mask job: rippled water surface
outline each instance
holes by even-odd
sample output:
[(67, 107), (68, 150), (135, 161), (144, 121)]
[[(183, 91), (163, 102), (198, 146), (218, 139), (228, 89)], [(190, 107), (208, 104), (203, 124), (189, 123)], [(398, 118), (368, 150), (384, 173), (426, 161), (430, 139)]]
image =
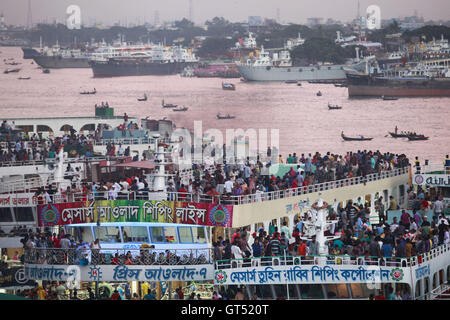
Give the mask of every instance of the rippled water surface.
[[(236, 83), (236, 91), (225, 91), (221, 89), (222, 78), (183, 78), (179, 76), (148, 76), (93, 79), (91, 69), (53, 69), (50, 74), (43, 74), (31, 60), (22, 60), (22, 49), (14, 47), (0, 47), (0, 62), (0, 118), (74, 116), (94, 115), (94, 104), (106, 100), (118, 116), (125, 113), (136, 117), (160, 119), (166, 117), (174, 121), (178, 127), (194, 128), (194, 120), (203, 120), (202, 125), (204, 131), (210, 128), (225, 129), (230, 128), (279, 129), (281, 151), (285, 158), (288, 153), (324, 152), (328, 151), (340, 153), (362, 149), (401, 153), (441, 163), (446, 154), (450, 154), (450, 98), (404, 98), (394, 101), (384, 101), (380, 99), (349, 99), (347, 89), (324, 85), (303, 83), (301, 87), (294, 84), (276, 83), (246, 83), (233, 78), (224, 81)], [(430, 137), (430, 141), (411, 141), (391, 138), (388, 134), (397, 125), (400, 130), (416, 131)], [(375, 138), (371, 141), (359, 142), (344, 142), (340, 136), (341, 130), (348, 136), (362, 135)], [(175, 112), (161, 107), (162, 98), (167, 102), (189, 107), (187, 112)], [(215, 116), (218, 112), (235, 115), (236, 119), (218, 121)], [(23, 64), (18, 66), (4, 65), (4, 59), (12, 57)], [(92, 89), (96, 87), (97, 95), (80, 95), (79, 91)], [(19, 73), (4, 74), (3, 69), (22, 67)], [(328, 110), (327, 103), (342, 105), (342, 110)], [(137, 98), (143, 96), (145, 91), (150, 98), (145, 102), (138, 102)], [(21, 76), (30, 76), (31, 80), (17, 80)], [(319, 90), (324, 94), (320, 97), (315, 95)]]

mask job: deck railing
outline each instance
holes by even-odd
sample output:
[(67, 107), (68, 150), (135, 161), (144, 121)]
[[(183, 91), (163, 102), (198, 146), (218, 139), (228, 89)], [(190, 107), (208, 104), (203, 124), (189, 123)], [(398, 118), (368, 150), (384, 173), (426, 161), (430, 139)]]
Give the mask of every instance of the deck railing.
[[(236, 205), (267, 201), (291, 197), (341, 188), (351, 186), (363, 184), (374, 181), (390, 178), (408, 173), (408, 168), (402, 168), (389, 171), (370, 174), (364, 177), (357, 177), (333, 181), (296, 188), (286, 189), (277, 191), (246, 195), (230, 196), (223, 194), (216, 195), (174, 192), (166, 192), (166, 201), (182, 201), (202, 203), (214, 203), (228, 205)], [(75, 193), (68, 195), (63, 193), (50, 196), (51, 202), (56, 203), (84, 201), (97, 200), (154, 200), (155, 192), (149, 191), (125, 191), (115, 192), (111, 190), (109, 191), (97, 191), (89, 193)], [(41, 199), (39, 204), (46, 204), (45, 199)]]
[[(67, 249), (55, 248), (26, 248), (24, 254), (24, 260), (25, 264), (42, 264), (65, 265), (85, 264), (94, 265), (110, 265), (115, 264), (122, 265), (126, 264), (128, 253), (131, 257), (131, 265), (189, 265), (212, 264), (213, 260), (212, 249), (191, 249), (158, 249), (150, 248), (128, 249), (119, 248), (115, 249), (110, 248), (92, 249), (86, 247), (84, 248), (71, 248)], [(113, 259), (117, 254), (117, 264)]]

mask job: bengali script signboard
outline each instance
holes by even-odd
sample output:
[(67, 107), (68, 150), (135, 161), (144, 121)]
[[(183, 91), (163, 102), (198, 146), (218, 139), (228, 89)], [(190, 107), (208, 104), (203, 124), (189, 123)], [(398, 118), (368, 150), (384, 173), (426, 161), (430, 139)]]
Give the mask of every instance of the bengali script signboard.
[(35, 206), (37, 203), (37, 198), (36, 198), (34, 193), (17, 193), (13, 194), (5, 194), (0, 196), (0, 207), (26, 207)]
[(195, 265), (165, 266), (152, 266), (102, 265), (79, 266), (77, 265), (53, 265), (25, 264), (25, 275), (30, 279), (38, 280), (61, 281), (121, 281), (125, 282), (130, 281), (197, 281), (212, 280), (214, 276), (214, 268), (213, 264)]
[(405, 268), (383, 267), (374, 266), (338, 265), (331, 266), (329, 265), (322, 266), (314, 265), (308, 266), (285, 266), (225, 269), (219, 270), (215, 272), (214, 281), (216, 285), (239, 285), (284, 284), (309, 284), (332, 283), (366, 283), (409, 282), (409, 269)]
[(96, 222), (150, 222), (173, 223), (215, 226), (232, 227), (232, 222), (233, 206), (207, 203), (197, 203), (176, 201), (142, 200), (100, 200), (96, 201), (63, 203), (42, 205), (38, 205), (38, 218), (39, 226), (49, 226)]

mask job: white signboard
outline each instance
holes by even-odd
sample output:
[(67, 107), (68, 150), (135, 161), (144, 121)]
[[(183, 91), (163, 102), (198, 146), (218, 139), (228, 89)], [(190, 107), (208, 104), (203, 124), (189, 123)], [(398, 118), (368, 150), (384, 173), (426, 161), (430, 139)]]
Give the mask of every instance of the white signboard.
[(37, 198), (36, 198), (34, 193), (16, 193), (14, 194), (4, 194), (0, 195), (0, 207), (28, 207), (37, 205)]
[(410, 274), (409, 269), (404, 268), (384, 267), (361, 265), (327, 265), (323, 266), (313, 265), (308, 266), (285, 266), (225, 269), (216, 271), (214, 279), (215, 284), (233, 285), (250, 284), (254, 285), (269, 284), (312, 284), (335, 283), (368, 283), (370, 284), (392, 282), (409, 282)]
[(38, 280), (65, 281), (70, 281), (74, 279), (81, 281), (118, 281), (122, 282), (133, 281), (145, 281), (149, 282), (156, 281), (197, 281), (212, 280), (214, 276), (214, 267), (212, 264), (196, 265), (179, 265), (171, 266), (149, 265), (91, 265), (85, 266), (71, 265), (25, 264), (25, 274), (29, 279)]
[(420, 185), (424, 185), (438, 187), (450, 187), (450, 175), (448, 174), (415, 174), (413, 178), (413, 184)]

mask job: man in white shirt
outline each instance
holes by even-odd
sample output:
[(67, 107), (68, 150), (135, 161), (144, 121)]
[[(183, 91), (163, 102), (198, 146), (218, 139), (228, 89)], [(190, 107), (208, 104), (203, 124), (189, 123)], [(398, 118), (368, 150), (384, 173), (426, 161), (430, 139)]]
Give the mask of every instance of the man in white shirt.
[(60, 243), (61, 250), (62, 249), (68, 249), (70, 248), (71, 244), (70, 240), (68, 239), (69, 235), (64, 236), (61, 240)]
[(118, 153), (119, 156), (123, 156), (124, 154), (124, 149), (121, 144), (119, 144)]
[(232, 194), (233, 186), (234, 184), (230, 178), (225, 182), (224, 188), (225, 186), (225, 190), (227, 194)]
[(125, 180), (127, 179), (121, 179), (120, 184), (122, 186), (122, 190), (127, 191), (129, 190), (129, 185), (127, 181)]
[(393, 218), (393, 222), (390, 226), (390, 229), (392, 233), (397, 229), (399, 225), (398, 225), (397, 221), (397, 217), (395, 217)]
[[(231, 248), (232, 258), (235, 259), (244, 259), (243, 254), (241, 250), (238, 245), (238, 242), (236, 241), (237, 237)], [(238, 260), (237, 262), (237, 266), (238, 268), (242, 266), (242, 260)]]
[(443, 199), (442, 194), (434, 204), (433, 210), (435, 215), (438, 216), (442, 214), (444, 206), (444, 204), (442, 200)]

